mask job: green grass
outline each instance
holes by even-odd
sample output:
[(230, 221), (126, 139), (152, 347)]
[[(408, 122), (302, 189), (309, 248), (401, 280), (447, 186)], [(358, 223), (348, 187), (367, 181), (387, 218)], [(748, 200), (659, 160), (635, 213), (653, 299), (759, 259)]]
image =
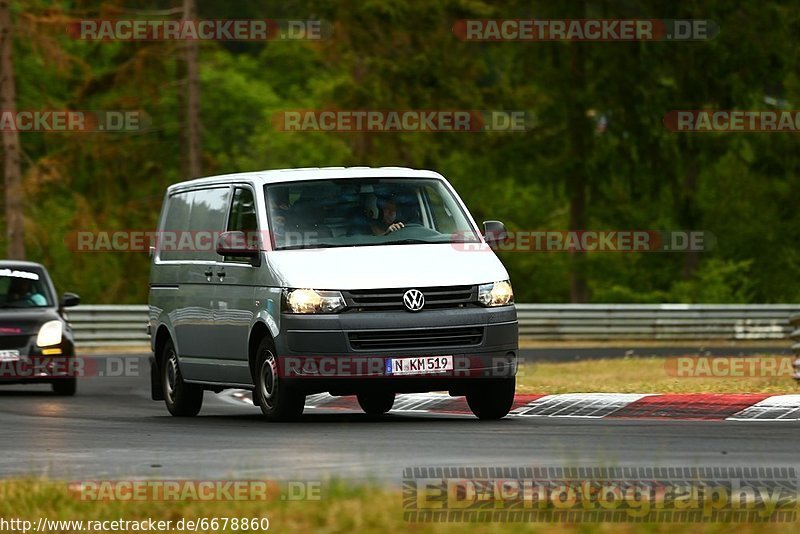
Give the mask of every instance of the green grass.
[[(384, 534), (393, 532), (438, 533), (490, 532), (623, 533), (645, 532), (660, 533), (683, 531), (706, 533), (724, 533), (733, 532), (756, 533), (797, 531), (798, 524), (780, 523), (747, 525), (718, 523), (674, 524), (589, 523), (568, 525), (540, 523), (410, 523), (405, 521), (402, 514), (400, 491), (369, 485), (356, 486), (335, 482), (323, 488), (321, 500), (312, 501), (286, 501), (278, 499), (267, 502), (237, 501), (198, 502), (175, 501), (163, 502), (79, 501), (68, 493), (66, 482), (36, 479), (0, 481), (0, 517), (26, 519), (36, 523), (40, 517), (68, 520), (141, 520), (150, 518), (175, 522), (181, 519), (224, 517), (254, 518), (265, 517), (270, 521), (270, 532), (314, 532), (329, 533), (372, 532)], [(216, 532), (237, 532), (230, 528)], [(70, 533), (79, 531), (67, 529), (59, 532)], [(131, 529), (118, 532), (136, 532)]]
[[(534, 363), (524, 364), (520, 367), (517, 382), (517, 393), (544, 393), (549, 394), (591, 392), (653, 393), (757, 393), (784, 394), (799, 393), (795, 381), (784, 373), (782, 376), (722, 377), (676, 377), (674, 363), (665, 357), (627, 357), (619, 359), (603, 359), (561, 363)], [(794, 358), (781, 356), (787, 360), (779, 363), (777, 368), (786, 370), (786, 364)], [(776, 357), (764, 356), (764, 360)]]

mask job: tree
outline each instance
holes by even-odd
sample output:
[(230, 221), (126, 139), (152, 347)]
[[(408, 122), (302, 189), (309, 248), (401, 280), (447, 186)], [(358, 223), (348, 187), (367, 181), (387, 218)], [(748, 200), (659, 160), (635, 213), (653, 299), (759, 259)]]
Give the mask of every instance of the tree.
[[(21, 183), (20, 158), (20, 146), (18, 132), (12, 128), (3, 128), (2, 137), (4, 164), (6, 230), (8, 242), (6, 254), (11, 259), (25, 259), (25, 254), (23, 206), (23, 195)], [(16, 111), (16, 94), (13, 64), (13, 49), (12, 26), (10, 10), (10, 0), (0, 0), (0, 111), (14, 115)]]
[[(199, 105), (199, 81), (198, 44), (196, 40), (188, 40), (185, 44), (186, 80), (185, 96), (186, 128), (185, 140), (187, 152), (186, 162), (188, 179), (195, 178), (202, 176), (201, 153), (201, 129)], [(195, 0), (184, 0), (184, 5), (183, 21), (190, 23), (196, 22), (197, 13)]]

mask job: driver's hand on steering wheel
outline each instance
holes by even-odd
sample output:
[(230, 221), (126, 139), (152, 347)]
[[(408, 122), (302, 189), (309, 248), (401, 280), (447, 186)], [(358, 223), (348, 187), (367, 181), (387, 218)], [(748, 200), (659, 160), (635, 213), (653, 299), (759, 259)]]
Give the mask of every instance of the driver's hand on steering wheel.
[(398, 230), (404, 227), (404, 224), (401, 222), (397, 222), (392, 224), (391, 224), (386, 231), (384, 235), (385, 235)]

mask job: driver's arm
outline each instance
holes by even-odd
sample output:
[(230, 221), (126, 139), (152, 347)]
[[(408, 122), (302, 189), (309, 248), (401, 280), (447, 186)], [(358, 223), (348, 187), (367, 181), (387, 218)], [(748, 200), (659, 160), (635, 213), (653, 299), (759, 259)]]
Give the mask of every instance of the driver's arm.
[(398, 230), (404, 227), (404, 223), (400, 222), (396, 222), (389, 225), (389, 226), (384, 234), (385, 235)]

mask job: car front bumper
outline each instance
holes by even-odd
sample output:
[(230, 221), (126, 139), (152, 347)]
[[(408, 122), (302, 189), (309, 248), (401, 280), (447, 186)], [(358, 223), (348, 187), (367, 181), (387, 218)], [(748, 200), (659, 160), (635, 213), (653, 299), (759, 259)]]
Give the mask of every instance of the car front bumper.
[(81, 362), (74, 358), (74, 346), (70, 340), (66, 339), (59, 345), (46, 349), (58, 349), (60, 354), (44, 354), (42, 348), (35, 346), (35, 336), (31, 336), (26, 342), (17, 344), (13, 347), (0, 349), (0, 384), (39, 383), (52, 381), (67, 378), (77, 377), (80, 373)]

